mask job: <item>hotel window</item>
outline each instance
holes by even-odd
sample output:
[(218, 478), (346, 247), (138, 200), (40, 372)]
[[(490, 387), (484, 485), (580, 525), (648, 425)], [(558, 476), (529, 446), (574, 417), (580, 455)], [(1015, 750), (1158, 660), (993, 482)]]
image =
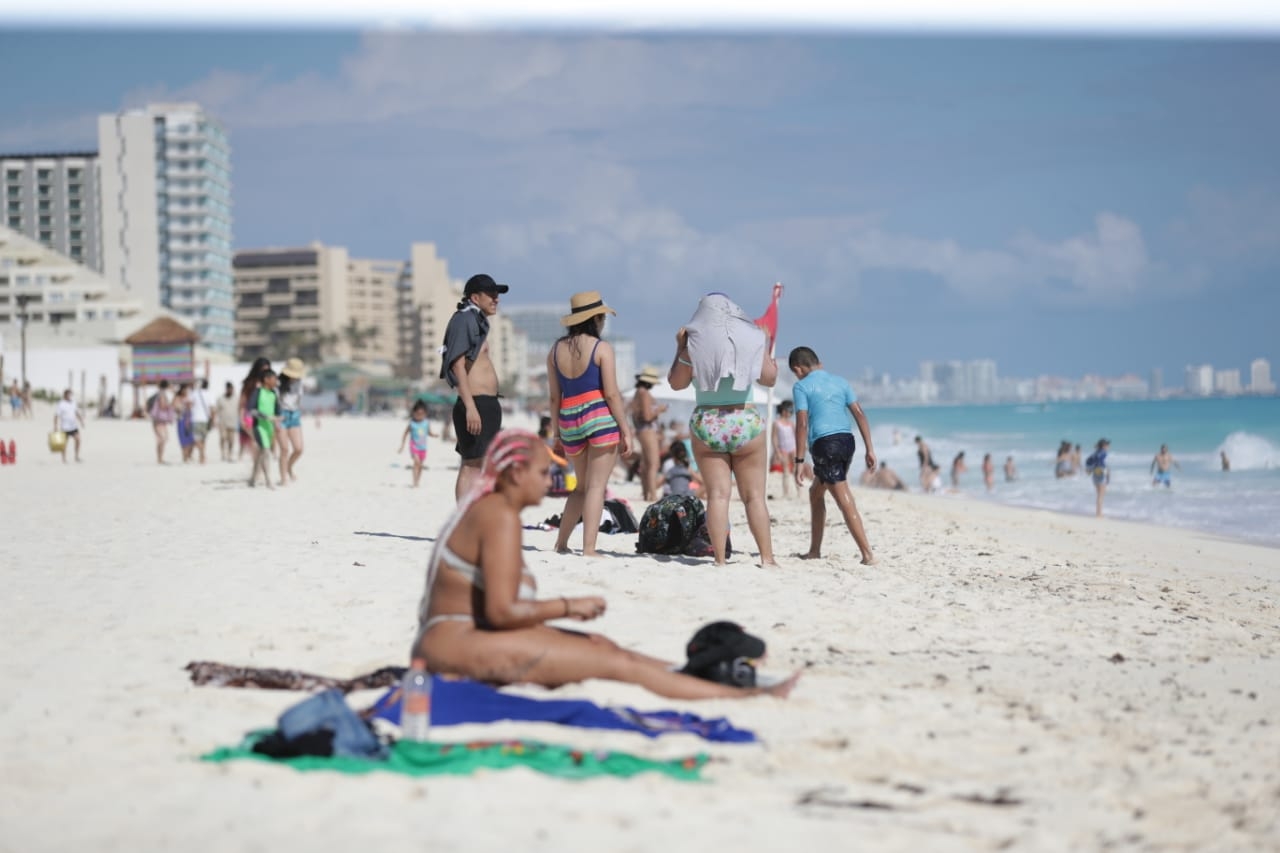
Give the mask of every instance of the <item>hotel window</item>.
[(82, 219), (81, 215), (77, 214), (69, 215), (69, 224), (72, 226), (78, 226), (82, 224)]
[(69, 239), (74, 242), (75, 241), (81, 241), (83, 238), (83, 232), (79, 230), (71, 230), (69, 233)]
[(8, 201), (8, 212), (11, 214), (21, 213), (21, 203), (17, 201)]
[(11, 184), (7, 188), (7, 194), (9, 198), (19, 198), (21, 195), (21, 186)]
[(318, 290), (298, 290), (295, 295), (295, 305), (302, 306), (314, 306), (318, 305)]
[(68, 194), (74, 196), (79, 194), (82, 188), (81, 184), (75, 183), (77, 184), (68, 184)]
[(52, 231), (39, 231), (39, 240), (46, 243), (52, 241)]
[(52, 175), (52, 170), (48, 169), (38, 169), (37, 172), (37, 176), (39, 180), (44, 181), (51, 179)]
[(51, 203), (47, 200), (42, 200), (38, 202), (38, 210), (41, 212), (47, 212), (51, 210)]
[[(68, 203), (68, 210), (73, 211), (79, 211), (81, 208), (81, 202), (77, 199), (71, 199)], [(41, 204), (45, 204), (45, 202), (41, 202)]]
[(11, 181), (19, 181), (22, 177), (22, 170), (18, 169), (10, 169), (6, 171), (6, 178)]
[(8, 227), (15, 230), (21, 230), (21, 217), (14, 216), (10, 216), (8, 220)]
[(38, 196), (43, 197), (47, 197), (51, 195), (52, 189), (49, 185), (43, 184), (38, 186), (37, 192)]
[(288, 278), (270, 278), (267, 283), (267, 292), (275, 294), (282, 293), (288, 293), (290, 289), (290, 282)]
[(82, 258), (82, 248), (78, 245), (72, 245), (69, 249), (69, 256), (74, 259)]
[(289, 319), (291, 316), (291, 307), (287, 305), (274, 305), (269, 307), (268, 317), (277, 319)]
[(50, 216), (40, 216), (38, 219), (38, 225), (47, 228), (52, 227), (52, 222)]
[(69, 180), (79, 180), (83, 173), (82, 169), (73, 167), (67, 170), (67, 176)]

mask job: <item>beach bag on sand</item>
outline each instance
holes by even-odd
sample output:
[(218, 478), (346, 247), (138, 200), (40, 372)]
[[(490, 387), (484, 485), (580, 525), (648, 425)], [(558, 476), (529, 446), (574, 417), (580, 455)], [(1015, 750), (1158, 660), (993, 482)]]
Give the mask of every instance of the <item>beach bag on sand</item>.
[(343, 693), (332, 687), (292, 706), (279, 716), (277, 729), (254, 745), (253, 751), (276, 758), (289, 758), (307, 755), (363, 757), (373, 759), (385, 759), (389, 753), (387, 746), (379, 740), (367, 723), (347, 705)]
[(743, 687), (756, 687), (756, 671), (754, 662), (765, 655), (766, 646), (763, 640), (747, 633), (739, 624), (728, 621), (718, 621), (707, 625), (698, 630), (687, 644), (686, 650), (688, 661), (681, 671), (690, 675), (719, 683)]
[[(664, 497), (646, 508), (639, 523), (639, 535), (637, 541), (637, 553), (647, 553), (703, 557), (715, 555), (707, 532), (705, 508), (701, 500), (690, 494), (672, 494)], [(726, 557), (732, 553), (730, 545), (726, 550)]]
[(637, 520), (626, 502), (617, 498), (607, 498), (604, 503), (605, 516), (601, 525), (601, 532), (610, 533), (622, 533), (626, 534), (637, 533), (639, 529)]

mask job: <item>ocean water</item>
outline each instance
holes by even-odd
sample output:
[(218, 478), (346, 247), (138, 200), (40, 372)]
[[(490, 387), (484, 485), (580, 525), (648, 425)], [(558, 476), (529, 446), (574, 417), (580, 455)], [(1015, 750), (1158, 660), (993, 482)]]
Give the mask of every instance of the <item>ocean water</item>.
[[(1104, 515), (1166, 526), (1199, 530), (1280, 548), (1280, 397), (1188, 400), (1060, 403), (1021, 405), (895, 408), (867, 408), (878, 456), (889, 463), (914, 491), (920, 490), (914, 436), (922, 435), (931, 447), (948, 485), (952, 458), (963, 449), (968, 470), (962, 477), (957, 497), (991, 501), (1076, 514), (1093, 515), (1095, 494), (1087, 475), (1055, 480), (1053, 468), (1060, 440), (1081, 444), (1083, 460), (1102, 436), (1112, 441), (1108, 460), (1112, 473), (1104, 504)], [(1174, 469), (1171, 488), (1152, 488), (1149, 467), (1161, 444), (1167, 444), (1182, 470)], [(985, 453), (991, 453), (996, 466), (995, 489), (987, 493), (980, 468)], [(1020, 479), (1006, 484), (1001, 466), (1008, 455), (1013, 455)], [(1219, 452), (1225, 451), (1231, 463), (1230, 473), (1221, 471)]]

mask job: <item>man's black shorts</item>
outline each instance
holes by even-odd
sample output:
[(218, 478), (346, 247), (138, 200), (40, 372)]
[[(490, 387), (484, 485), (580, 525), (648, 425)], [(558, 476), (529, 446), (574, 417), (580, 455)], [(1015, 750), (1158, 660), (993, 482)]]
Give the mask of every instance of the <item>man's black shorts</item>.
[(453, 425), (456, 437), (455, 450), (463, 460), (474, 460), (483, 458), (492, 440), (501, 429), (502, 419), (502, 410), (497, 397), (493, 395), (480, 395), (472, 397), (482, 423), (480, 433), (474, 435), (467, 431), (465, 405), (461, 397), (456, 401), (452, 414)]
[(845, 481), (856, 449), (856, 442), (852, 433), (837, 433), (816, 439), (811, 448), (813, 470), (817, 481), (824, 484), (832, 484)]

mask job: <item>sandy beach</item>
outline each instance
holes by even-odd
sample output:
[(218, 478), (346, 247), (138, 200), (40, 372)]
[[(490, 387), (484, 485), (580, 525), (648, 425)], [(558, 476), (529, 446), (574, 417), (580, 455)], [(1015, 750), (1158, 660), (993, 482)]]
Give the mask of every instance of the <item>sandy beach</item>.
[[(785, 559), (808, 545), (808, 506), (802, 499), (770, 502), (781, 570), (761, 570), (742, 552), (727, 566), (635, 556), (633, 536), (600, 537), (610, 557), (593, 561), (551, 554), (552, 532), (526, 532), (527, 560), (545, 596), (599, 594), (609, 601), (608, 615), (588, 627), (650, 654), (682, 661), (684, 642), (705, 621), (732, 618), (769, 642), (768, 673), (807, 669), (792, 698), (678, 704), (617, 683), (588, 682), (550, 694), (652, 709), (680, 707), (756, 730), (764, 743), (744, 746), (517, 723), (441, 729), (446, 740), (517, 736), (665, 758), (707, 750), (714, 757), (699, 785), (657, 777), (563, 781), (522, 770), (422, 779), (311, 773), (248, 762), (199, 763), (198, 755), (272, 723), (300, 694), (192, 686), (183, 667), (192, 660), (293, 668), (343, 677), (406, 661), (430, 542), (451, 508), (455, 455), (434, 442), (422, 488), (411, 490), (407, 455), (395, 455), (405, 423), (398, 418), (308, 420), (299, 483), (276, 491), (246, 488), (248, 462), (221, 463), (181, 465), (174, 439), (167, 466), (155, 465), (149, 424), (88, 420), (81, 463), (65, 465), (44, 446), (53, 409), (39, 404), (34, 421), (0, 420), (0, 439), (16, 438), (19, 463), (0, 469), (7, 543), (0, 555), (0, 616), (6, 652), (0, 663), (0, 850), (700, 850), (704, 849), (1045, 850), (1278, 850), (1280, 838), (1280, 551), (1183, 531), (1016, 509), (965, 499), (854, 490), (881, 565), (865, 568), (833, 508), (822, 561)], [(734, 502), (733, 543), (751, 548), (741, 506)], [(526, 514), (530, 524), (561, 511), (559, 499)], [(640, 512), (638, 484), (615, 486)]]

